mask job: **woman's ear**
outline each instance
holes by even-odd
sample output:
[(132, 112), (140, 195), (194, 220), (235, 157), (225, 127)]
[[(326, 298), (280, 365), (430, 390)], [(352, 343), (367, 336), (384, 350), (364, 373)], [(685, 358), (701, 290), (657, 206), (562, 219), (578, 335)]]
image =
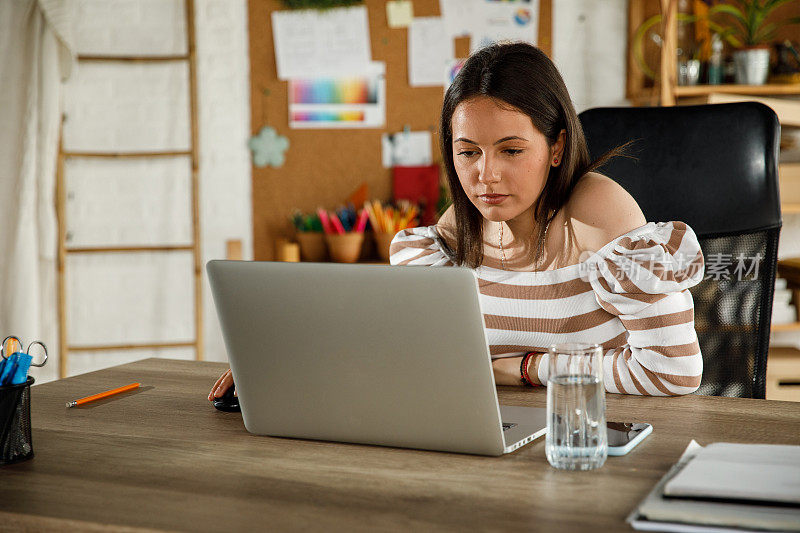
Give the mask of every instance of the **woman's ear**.
[(566, 130), (562, 129), (559, 133), (556, 142), (552, 145), (551, 150), (551, 166), (557, 166), (561, 163), (566, 141)]

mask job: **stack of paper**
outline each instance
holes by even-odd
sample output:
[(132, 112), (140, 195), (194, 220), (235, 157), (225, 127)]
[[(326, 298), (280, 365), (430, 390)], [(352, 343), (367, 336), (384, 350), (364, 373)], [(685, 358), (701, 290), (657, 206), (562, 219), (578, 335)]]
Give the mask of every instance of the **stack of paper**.
[(715, 443), (695, 452), (688, 450), (681, 459), (662, 479), (628, 519), (634, 529), (654, 531), (800, 531), (800, 446), (762, 445)]
[(772, 324), (783, 324), (796, 322), (797, 318), (795, 306), (790, 303), (793, 295), (793, 291), (787, 287), (787, 280), (783, 278), (776, 278), (773, 299)]

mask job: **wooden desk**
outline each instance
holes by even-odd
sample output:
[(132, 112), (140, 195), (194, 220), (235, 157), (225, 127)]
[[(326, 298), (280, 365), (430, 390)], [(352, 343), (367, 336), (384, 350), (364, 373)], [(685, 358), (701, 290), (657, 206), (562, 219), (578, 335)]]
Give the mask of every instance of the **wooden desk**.
[[(32, 416), (35, 457), (27, 462), (0, 467), (0, 529), (161, 530), (225, 531), (248, 530), (490, 530), (532, 529), (566, 531), (626, 531), (625, 517), (678, 458), (692, 437), (702, 444), (717, 441), (800, 444), (800, 403), (711, 397), (648, 398), (608, 394), (608, 413), (610, 420), (649, 421), (655, 432), (626, 457), (610, 457), (603, 468), (590, 472), (561, 472), (546, 462), (543, 439), (503, 457), (494, 458), (368, 446), (252, 436), (245, 431), (240, 414), (215, 411), (206, 398), (210, 385), (226, 365), (218, 363), (150, 359), (40, 385), (32, 389)], [(135, 381), (143, 382), (139, 390), (67, 411), (64, 402)], [(502, 403), (545, 407), (545, 390), (500, 389)]]

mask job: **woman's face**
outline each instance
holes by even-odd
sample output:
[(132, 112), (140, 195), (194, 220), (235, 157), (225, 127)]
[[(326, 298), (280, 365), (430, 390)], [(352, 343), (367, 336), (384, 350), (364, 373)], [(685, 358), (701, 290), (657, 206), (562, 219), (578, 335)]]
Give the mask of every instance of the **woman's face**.
[(456, 107), (451, 122), (453, 137), (453, 161), (461, 186), (470, 200), (487, 220), (496, 222), (512, 220), (523, 215), (533, 217), (529, 212), (543, 189), (550, 168), (556, 157), (560, 163), (564, 135), (559, 136), (558, 142), (550, 148), (544, 135), (535, 128), (529, 116), (521, 112), (500, 107), (490, 97), (477, 97), (463, 102)]

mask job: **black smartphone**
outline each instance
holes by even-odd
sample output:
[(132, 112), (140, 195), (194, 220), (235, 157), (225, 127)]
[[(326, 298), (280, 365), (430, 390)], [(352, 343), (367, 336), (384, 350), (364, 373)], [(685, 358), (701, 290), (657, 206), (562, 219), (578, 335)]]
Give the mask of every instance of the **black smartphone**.
[(607, 422), (608, 452), (608, 456), (618, 456), (625, 455), (648, 435), (652, 432), (653, 428), (650, 424), (644, 423)]

